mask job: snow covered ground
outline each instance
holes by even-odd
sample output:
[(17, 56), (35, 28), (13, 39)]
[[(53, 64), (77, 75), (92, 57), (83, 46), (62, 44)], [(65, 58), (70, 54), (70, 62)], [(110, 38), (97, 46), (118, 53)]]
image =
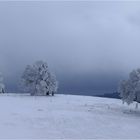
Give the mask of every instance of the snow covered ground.
[(57, 95), (53, 97), (35, 97), (27, 95), (6, 94), (4, 95), (0, 95), (0, 138), (9, 138), (18, 139), (22, 138), (26, 139), (37, 138), (72, 138), (76, 139), (80, 138), (84, 139), (97, 138), (115, 138), (119, 139), (119, 138), (123, 139), (128, 138), (134, 139), (135, 138), (140, 139), (140, 110), (135, 110), (134, 106), (129, 107), (125, 105), (122, 105), (122, 101), (115, 99), (110, 99), (104, 98), (83, 96), (65, 95)]

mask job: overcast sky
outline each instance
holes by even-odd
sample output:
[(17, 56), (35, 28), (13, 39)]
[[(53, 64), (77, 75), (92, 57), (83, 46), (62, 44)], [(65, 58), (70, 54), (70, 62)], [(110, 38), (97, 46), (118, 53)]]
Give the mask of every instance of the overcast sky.
[(56, 75), (60, 84), (60, 92), (81, 92), (85, 93), (87, 91), (93, 92), (97, 91), (109, 92), (116, 91), (118, 82), (123, 78), (133, 69), (140, 67), (140, 2), (96, 2), (92, 1), (86, 2), (49, 2), (0, 2), (0, 68), (5, 78), (5, 82), (9, 92), (17, 89), (16, 85), (26, 65), (32, 63), (37, 60), (42, 60), (47, 61), (50, 68)]

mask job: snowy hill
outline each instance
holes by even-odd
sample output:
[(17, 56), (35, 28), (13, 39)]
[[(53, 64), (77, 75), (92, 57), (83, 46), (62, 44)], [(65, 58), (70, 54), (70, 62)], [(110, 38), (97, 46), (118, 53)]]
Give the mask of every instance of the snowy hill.
[[(128, 138), (140, 138), (140, 110), (135, 110), (133, 105), (130, 107), (122, 105), (122, 101), (115, 99), (111, 99), (96, 97), (81, 96), (67, 95), (57, 95), (53, 97), (35, 97), (27, 95), (6, 94), (4, 95), (0, 95), (0, 138), (29, 138), (27, 139), (34, 138), (80, 138), (123, 138), (121, 139)], [(132, 107), (131, 112), (129, 111)]]

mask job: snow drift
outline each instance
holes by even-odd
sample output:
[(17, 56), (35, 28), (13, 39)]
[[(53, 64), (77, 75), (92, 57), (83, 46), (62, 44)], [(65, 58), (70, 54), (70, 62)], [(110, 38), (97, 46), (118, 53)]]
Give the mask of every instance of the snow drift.
[(123, 139), (128, 138), (140, 138), (140, 110), (135, 110), (133, 105), (130, 107), (122, 105), (121, 100), (96, 97), (81, 96), (69, 95), (57, 95), (53, 97), (49, 96), (48, 97), (44, 96), (41, 97), (39, 96), (36, 97), (22, 94), (2, 94), (0, 97), (0, 138), (9, 138), (18, 139), (22, 138), (26, 139), (37, 138), (39, 139), (44, 138), (71, 138), (75, 139), (80, 138), (86, 139), (91, 138), (119, 138)]

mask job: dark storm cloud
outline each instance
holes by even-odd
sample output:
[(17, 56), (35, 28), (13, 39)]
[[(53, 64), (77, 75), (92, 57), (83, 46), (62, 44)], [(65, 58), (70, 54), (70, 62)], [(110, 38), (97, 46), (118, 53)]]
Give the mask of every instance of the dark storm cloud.
[(15, 86), (26, 64), (29, 64), (41, 59), (47, 61), (50, 67), (56, 74), (60, 82), (61, 91), (66, 88), (84, 90), (107, 90), (109, 91), (116, 90), (117, 83), (121, 78), (126, 76), (128, 72), (134, 68), (140, 67), (139, 61), (140, 57), (139, 53), (140, 49), (140, 42), (139, 38), (140, 34), (140, 20), (139, 16), (140, 12), (140, 2), (0, 2), (0, 67), (5, 77), (5, 81), (9, 88)]

